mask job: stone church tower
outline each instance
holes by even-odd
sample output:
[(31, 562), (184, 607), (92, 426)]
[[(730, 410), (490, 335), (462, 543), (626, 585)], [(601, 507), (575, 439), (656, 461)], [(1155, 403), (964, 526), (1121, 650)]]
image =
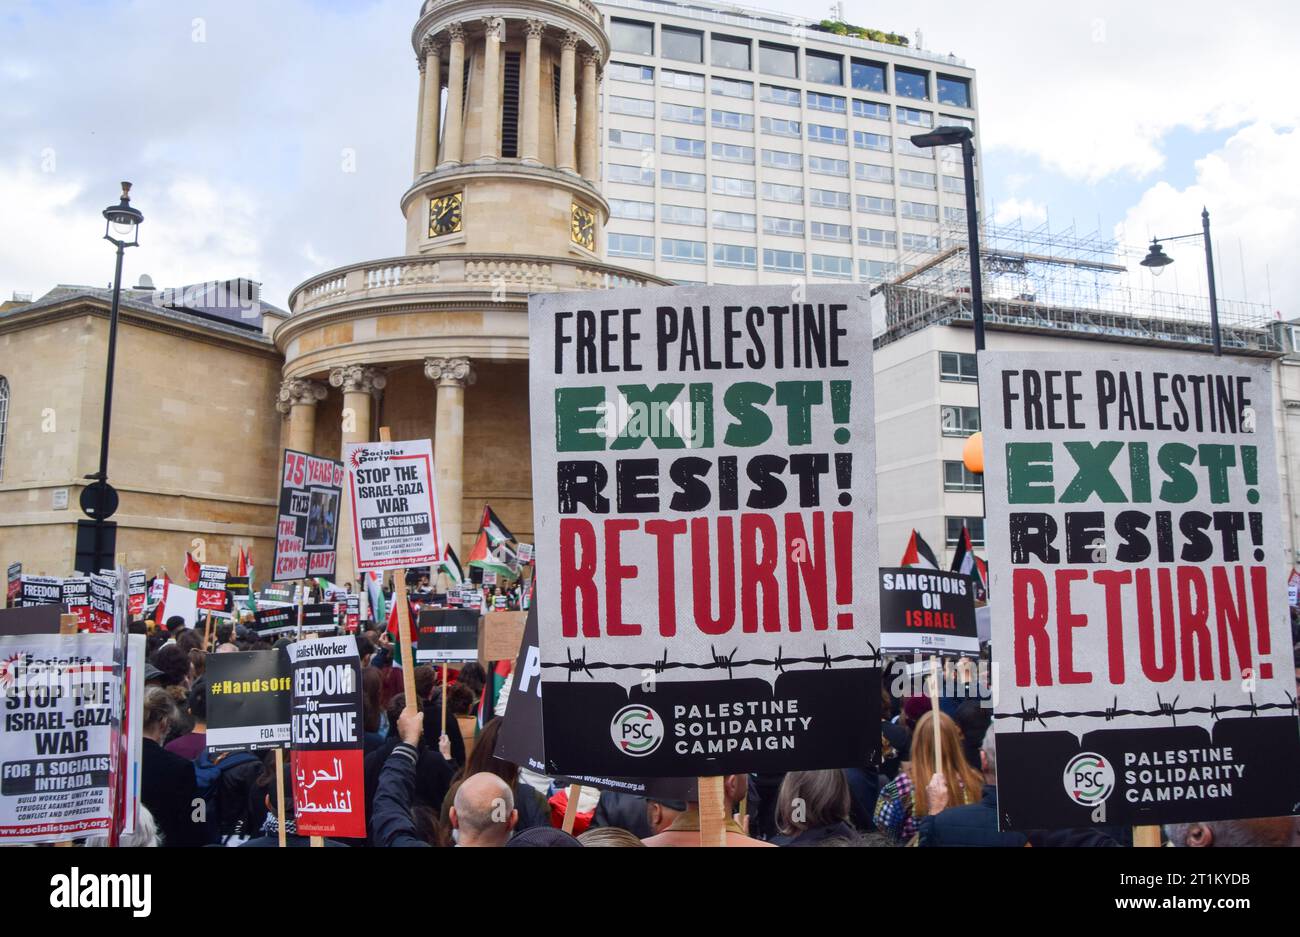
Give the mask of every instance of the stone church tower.
[[(406, 225), (406, 255), (357, 263), (313, 277), (292, 291), (289, 317), (274, 326), (273, 340), (285, 359), (279, 402), (285, 447), (339, 458), (343, 443), (376, 439), (380, 425), (391, 427), (394, 439), (432, 438), (434, 445), (442, 529), (462, 558), (473, 541), (483, 504), (488, 502), (520, 538), (532, 538), (528, 394), (527, 295), (541, 291), (598, 289), (660, 282), (603, 260), (608, 204), (599, 192), (598, 90), (610, 49), (601, 14), (589, 0), (516, 0), (506, 5), (478, 0), (426, 0), (411, 36), (420, 74), (414, 178), (399, 200)], [(356, 582), (348, 517), (340, 528), (338, 580)]]

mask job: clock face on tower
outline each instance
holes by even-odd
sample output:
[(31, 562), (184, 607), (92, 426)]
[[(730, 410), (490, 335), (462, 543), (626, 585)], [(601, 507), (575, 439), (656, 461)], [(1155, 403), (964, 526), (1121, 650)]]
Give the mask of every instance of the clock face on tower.
[(596, 221), (594, 212), (574, 202), (572, 206), (572, 219), (571, 230), (573, 242), (589, 250), (595, 251), (595, 231)]
[(430, 218), (429, 237), (439, 237), (462, 231), (462, 221), (463, 193), (458, 192), (432, 198), (430, 204)]

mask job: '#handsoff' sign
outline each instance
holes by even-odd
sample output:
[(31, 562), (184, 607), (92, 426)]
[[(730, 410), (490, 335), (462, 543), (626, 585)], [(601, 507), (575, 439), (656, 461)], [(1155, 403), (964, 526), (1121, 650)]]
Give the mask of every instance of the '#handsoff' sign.
[(353, 517), (357, 565), (360, 570), (385, 570), (427, 565), (441, 559), (437, 500), (433, 480), (433, 456), (431, 443), (427, 439), (406, 442), (350, 444), (344, 447)]
[(541, 649), (546, 700), (545, 749), (549, 773), (656, 777), (823, 768), (870, 763), (878, 748), (877, 604), (871, 322), (855, 287), (744, 288), (665, 288), (535, 296), (530, 307), (533, 468)]
[(1000, 679), (996, 713), (999, 809), (1003, 828), (1074, 827), (1094, 822), (1149, 824), (1290, 814), (1300, 800), (1300, 738), (1297, 731), (1280, 504), (1269, 366), (1184, 354), (994, 353), (980, 354), (994, 648)]

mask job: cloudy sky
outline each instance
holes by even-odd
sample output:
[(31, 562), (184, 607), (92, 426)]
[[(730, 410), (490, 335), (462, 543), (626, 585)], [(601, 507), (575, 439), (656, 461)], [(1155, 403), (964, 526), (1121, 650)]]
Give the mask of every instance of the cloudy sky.
[[(120, 178), (134, 181), (137, 206), (148, 215), (142, 247), (130, 253), (126, 278), (149, 272), (160, 286), (243, 275), (264, 281), (269, 301), (283, 305), (294, 284), (329, 267), (402, 253), (404, 232), (397, 202), (412, 172), (417, 76), (409, 39), (419, 0), (0, 0), (0, 201), (8, 217), (0, 236), (0, 300), (17, 291), (41, 294), (57, 283), (105, 284), (113, 271), (98, 212), (115, 199)], [(1288, 319), (1300, 315), (1300, 266), (1292, 257), (1300, 220), (1300, 88), (1293, 61), (1300, 42), (1300, 5), (1291, 0), (1163, 4), (1096, 2), (886, 0), (869, 4), (847, 0), (846, 20), (923, 38), (925, 48), (962, 57), (978, 71), (987, 212), (997, 221), (1101, 232), (1137, 246), (1150, 237), (1198, 231), (1201, 206), (1208, 204), (1215, 224), (1221, 296), (1267, 304)], [(1161, 285), (1194, 294), (1205, 289), (1196, 243), (1170, 252), (1181, 260)], [(766, 0), (765, 7), (808, 13), (807, 2)]]

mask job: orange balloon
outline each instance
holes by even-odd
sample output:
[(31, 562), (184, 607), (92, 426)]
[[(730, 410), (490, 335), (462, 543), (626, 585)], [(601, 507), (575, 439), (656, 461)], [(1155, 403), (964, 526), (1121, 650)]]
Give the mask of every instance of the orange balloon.
[(963, 451), (963, 460), (966, 468), (975, 475), (982, 475), (984, 471), (984, 451), (982, 433), (976, 433), (968, 438)]

